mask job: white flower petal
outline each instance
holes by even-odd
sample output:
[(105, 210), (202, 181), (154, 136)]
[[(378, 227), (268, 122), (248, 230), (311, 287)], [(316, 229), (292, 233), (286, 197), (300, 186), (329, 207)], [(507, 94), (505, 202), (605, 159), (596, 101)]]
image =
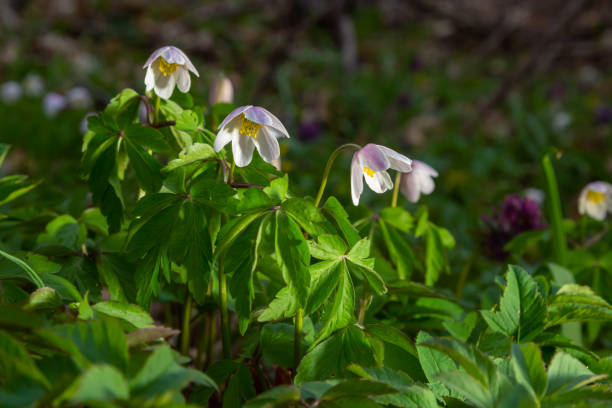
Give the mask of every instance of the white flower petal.
[(151, 91), (154, 87), (155, 83), (155, 76), (152, 68), (150, 65), (147, 69), (144, 82), (146, 87), (147, 92)]
[(168, 46), (165, 46), (154, 51), (143, 66), (143, 69), (148, 67), (155, 61), (156, 61), (159, 56), (169, 48)]
[(279, 144), (275, 136), (269, 131), (270, 129), (263, 126), (260, 130), (258, 135), (253, 141), (259, 153), (264, 161), (270, 163), (276, 159), (280, 156), (280, 151)]
[(375, 145), (387, 158), (392, 169), (405, 173), (412, 170), (411, 164), (412, 160), (401, 154), (400, 154), (393, 150), (382, 145)]
[(175, 85), (176, 81), (175, 79), (175, 75), (167, 75), (169, 76), (159, 78), (156, 80), (154, 89), (156, 94), (161, 98), (166, 100), (170, 98), (174, 90)]
[(356, 152), (353, 156), (351, 164), (351, 175), (350, 173), (351, 181), (351, 192), (353, 204), (356, 206), (358, 205), (360, 196), (363, 191), (363, 170), (360, 162), (359, 157)]
[(430, 174), (428, 174), (425, 172), (419, 172), (414, 176), (416, 176), (419, 186), (420, 191), (424, 194), (427, 195), (431, 194), (435, 188), (435, 184), (433, 179)]
[(595, 203), (587, 200), (586, 207), (586, 213), (591, 217), (597, 220), (602, 221), (605, 219), (607, 211), (607, 203), (604, 201), (599, 203)]
[(217, 134), (213, 146), (215, 151), (218, 152), (225, 146), (233, 140), (233, 135), (238, 133), (238, 128), (226, 128), (220, 130)]
[(368, 144), (360, 149), (356, 154), (359, 158), (360, 163), (362, 166), (362, 170), (363, 172), (363, 167), (367, 167), (372, 170), (377, 171), (383, 171), (388, 169), (390, 165), (386, 155), (378, 147), (378, 145), (372, 144)]
[(290, 137), (287, 131), (284, 126), (278, 118), (263, 107), (253, 106), (252, 108), (244, 112), (246, 118), (250, 120), (259, 124), (271, 127), (277, 130), (282, 133), (285, 137), (289, 138)]
[(220, 130), (224, 127), (230, 122), (241, 114), (246, 111), (252, 107), (252, 105), (245, 105), (247, 106), (242, 106), (235, 109), (225, 117), (225, 118), (218, 127)]
[(238, 132), (234, 132), (232, 136), (232, 149), (234, 161), (238, 167), (245, 167), (251, 162), (252, 158), (253, 152), (255, 145), (253, 142), (251, 137), (247, 136), (240, 135)]
[(175, 73), (171, 74), (176, 76), (176, 80), (177, 86), (181, 92), (185, 93), (189, 91), (191, 83), (189, 72), (185, 68), (181, 67), (178, 67)]
[(383, 193), (393, 187), (393, 184), (389, 175), (386, 171), (376, 171), (372, 176), (364, 175), (366, 182), (370, 188), (375, 192), (379, 194)]
[(400, 192), (411, 202), (416, 203), (420, 196), (420, 191), (417, 179), (413, 173), (414, 169), (413, 172), (403, 174), (400, 181)]

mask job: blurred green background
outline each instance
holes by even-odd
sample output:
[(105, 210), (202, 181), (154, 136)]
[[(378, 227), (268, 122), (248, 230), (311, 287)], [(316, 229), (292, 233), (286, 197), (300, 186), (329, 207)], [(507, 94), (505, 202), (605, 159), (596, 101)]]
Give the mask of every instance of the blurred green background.
[[(0, 142), (14, 145), (2, 173), (23, 173), (45, 182), (23, 200), (77, 215), (90, 203), (85, 183), (78, 179), (83, 117), (104, 107), (111, 97), (127, 86), (144, 93), (144, 63), (151, 52), (165, 44), (183, 48), (201, 74), (190, 89), (195, 99), (206, 102), (211, 84), (222, 72), (235, 84), (235, 103), (262, 105), (282, 119), (293, 139), (283, 142), (283, 170), (289, 173), (294, 192), (314, 196), (328, 155), (343, 142), (384, 144), (414, 159), (424, 160), (439, 171), (436, 191), (420, 201), (430, 208), (430, 219), (452, 231), (458, 242), (451, 256), (452, 272), (457, 272), (473, 254), (480, 254), (485, 243), (481, 215), (491, 213), (503, 197), (532, 188), (543, 189), (544, 180), (538, 159), (551, 145), (563, 152), (555, 164), (566, 217), (576, 217), (577, 197), (582, 187), (592, 180), (612, 180), (612, 82), (610, 72), (612, 57), (612, 5), (607, 1), (417, 0), (342, 1), (334, 0), (197, 1), (107, 0), (5, 0), (0, 3), (0, 80), (3, 89), (0, 104)], [(349, 155), (336, 163), (327, 191), (350, 203)], [(390, 204), (391, 194), (376, 196), (367, 190), (361, 202), (375, 209)], [(412, 212), (418, 207), (401, 201)]]

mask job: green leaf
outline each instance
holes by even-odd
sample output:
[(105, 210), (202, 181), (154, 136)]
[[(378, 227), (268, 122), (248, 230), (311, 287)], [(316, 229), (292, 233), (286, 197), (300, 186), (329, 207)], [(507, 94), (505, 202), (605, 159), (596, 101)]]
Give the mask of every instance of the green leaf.
[(45, 286), (42, 280), (38, 274), (26, 263), (20, 259), (7, 253), (4, 251), (0, 250), (0, 254), (10, 261), (14, 263), (24, 270), (24, 277), (32, 282), (39, 288)]
[(387, 292), (387, 289), (385, 285), (384, 281), (376, 271), (366, 262), (368, 260), (361, 260), (353, 258), (349, 256), (347, 263), (349, 265), (349, 269), (353, 272), (357, 271), (364, 277), (367, 282), (369, 287), (378, 295), (381, 295)]
[(191, 110), (184, 110), (181, 114), (180, 118), (176, 119), (176, 125), (177, 129), (184, 131), (196, 131), (201, 123), (200, 118), (197, 113)]
[(132, 89), (126, 88), (121, 91), (120, 93), (113, 97), (109, 103), (106, 107), (104, 111), (105, 114), (115, 117), (121, 113), (121, 111), (125, 109), (139, 97), (138, 93)]
[(114, 147), (114, 143), (117, 139), (116, 136), (113, 140), (113, 147), (110, 146), (100, 154), (92, 168), (89, 178), (89, 182), (90, 188), (93, 194), (93, 201), (99, 206), (101, 211), (107, 218), (109, 226), (109, 233), (117, 232), (120, 228), (123, 218), (123, 205), (119, 194), (120, 190), (113, 184), (112, 173), (116, 163), (116, 150)]
[(3, 330), (0, 330), (0, 377), (3, 381), (3, 386), (5, 381), (12, 379), (23, 379), (22, 375), (29, 378), (46, 387), (50, 386), (49, 382), (39, 370), (27, 351), (22, 344), (21, 344)]
[(166, 152), (170, 147), (164, 138), (163, 134), (154, 128), (135, 123), (127, 127), (124, 131), (124, 137), (132, 143), (132, 144), (141, 146), (154, 152)]
[(279, 211), (276, 214), (275, 249), (277, 260), (282, 271), (283, 277), (295, 294), (298, 301), (302, 307), (306, 305), (307, 301), (310, 284), (310, 275), (308, 269), (310, 262), (310, 253), (305, 239), (297, 224), (291, 218)]
[(69, 399), (71, 403), (78, 404), (108, 401), (109, 402), (118, 399), (127, 399), (129, 396), (129, 391), (127, 383), (122, 373), (113, 366), (104, 364), (96, 364), (89, 367), (77, 380), (68, 392), (68, 394), (72, 394)]
[(203, 143), (195, 143), (183, 149), (179, 154), (177, 159), (172, 160), (163, 168), (163, 172), (169, 172), (180, 167), (185, 166), (200, 161), (210, 160), (216, 158), (216, 154), (213, 148), (209, 144)]
[(312, 241), (308, 241), (311, 255), (317, 259), (328, 260), (338, 260), (345, 254), (348, 249), (343, 239), (338, 235), (326, 234), (318, 235), (317, 242)]
[(519, 256), (526, 252), (530, 248), (536, 244), (541, 241), (547, 232), (547, 230), (535, 229), (537, 230), (531, 230), (521, 233), (517, 235), (508, 242), (504, 247), (503, 250)]
[(400, 207), (387, 207), (382, 210), (380, 215), (383, 220), (390, 225), (395, 228), (407, 234), (411, 229), (413, 225), (413, 218), (409, 212), (404, 209)]
[(482, 310), (481, 314), (491, 329), (509, 336), (515, 337), (518, 341), (523, 342), (531, 340), (544, 329), (544, 320), (546, 316), (546, 307), (534, 279), (522, 268), (510, 265), (506, 276), (507, 284), (500, 302), (500, 311), (496, 312)]
[(11, 146), (7, 144), (3, 143), (0, 143), (0, 165), (1, 167), (9, 151)]
[(311, 288), (308, 300), (308, 304), (305, 310), (305, 314), (307, 315), (312, 313), (319, 309), (319, 307), (329, 299), (333, 291), (337, 286), (343, 272), (342, 262), (338, 260), (326, 260), (310, 266), (309, 271), (311, 278)]
[(259, 212), (248, 214), (241, 217), (233, 219), (230, 223), (226, 224), (218, 235), (217, 243), (214, 252), (214, 257), (217, 257), (229, 248), (240, 234), (254, 221), (265, 213), (265, 211), (259, 211)]
[(447, 387), (454, 393), (463, 397), (473, 403), (476, 407), (483, 408), (498, 408), (495, 396), (481, 383), (465, 372), (457, 370), (449, 370), (438, 373), (435, 378)]
[(253, 399), (247, 402), (244, 406), (244, 408), (264, 408), (282, 406), (292, 406), (300, 401), (301, 397), (300, 389), (293, 385), (280, 385), (258, 395)]
[(534, 402), (538, 402), (545, 394), (547, 386), (547, 378), (545, 369), (540, 350), (534, 343), (527, 343), (522, 345), (512, 344), (512, 366), (516, 380), (528, 390), (532, 397)]
[(191, 197), (198, 203), (207, 207), (226, 213), (234, 213), (238, 201), (233, 198), (237, 192), (226, 184), (207, 178), (205, 173), (192, 181), (190, 192)]
[(308, 200), (300, 198), (289, 198), (281, 204), (282, 210), (292, 217), (308, 234), (316, 237), (322, 234), (335, 234), (334, 226), (321, 214), (320, 210), (316, 208), (312, 202)]
[(273, 200), (261, 190), (255, 187), (250, 187), (244, 191), (236, 208), (238, 212), (243, 213), (247, 213), (271, 208), (275, 204)]
[(104, 301), (96, 304), (92, 307), (95, 312), (120, 319), (126, 321), (136, 328), (142, 328), (151, 327), (153, 324), (153, 320), (149, 314), (143, 310), (140, 306), (112, 301)]
[(40, 184), (40, 182), (32, 183), (27, 180), (27, 176), (13, 175), (15, 176), (8, 176), (0, 179), (0, 206), (14, 200), (30, 191)]
[(148, 193), (154, 193), (158, 191), (162, 184), (161, 165), (155, 158), (140, 147), (136, 145), (128, 139), (125, 139), (124, 144), (131, 163), (133, 166), (139, 183), (142, 189)]
[(401, 348), (416, 357), (417, 355), (417, 351), (414, 345), (408, 336), (402, 332), (402, 331), (390, 326), (381, 324), (366, 325), (366, 332), (376, 337), (382, 341), (388, 343), (393, 344)]
[(43, 287), (32, 292), (28, 298), (23, 306), (24, 310), (29, 310), (52, 309), (58, 308), (63, 306), (63, 302), (55, 289), (48, 287)]
[(356, 261), (366, 258), (370, 255), (370, 248), (371, 244), (369, 238), (363, 238), (353, 245), (353, 246), (347, 255), (349, 259)]
[(353, 379), (349, 380), (346, 380), (333, 387), (323, 394), (321, 400), (333, 400), (342, 397), (349, 396), (366, 398), (372, 396), (376, 396), (396, 393), (396, 390), (383, 383), (369, 380), (357, 379)]
[(298, 368), (298, 373), (295, 379), (295, 383), (299, 384), (306, 381), (321, 380), (327, 379), (333, 376), (341, 376), (345, 368), (351, 363), (360, 365), (366, 367), (370, 367), (376, 365), (371, 347), (362, 330), (354, 326), (350, 326), (337, 332), (329, 338), (313, 347), (302, 359)]
[(411, 276), (415, 259), (412, 250), (403, 237), (395, 230), (387, 227), (386, 222), (379, 218), (378, 224), (380, 226), (385, 244), (391, 259), (397, 270), (397, 275), (402, 282)]
[(559, 350), (552, 358), (548, 371), (548, 382), (547, 395), (552, 395), (561, 392), (566, 392), (580, 387), (597, 380), (601, 379), (601, 376), (597, 376), (583, 364), (579, 360), (564, 352)]
[(449, 268), (444, 247), (451, 247), (454, 245), (454, 241), (447, 231), (428, 222), (428, 227), (425, 234), (426, 240), (425, 258), (426, 274), (425, 278), (426, 284), (431, 286), (438, 280), (441, 273), (444, 272), (449, 273)]
[(354, 296), (355, 296), (353, 284), (345, 262), (341, 262), (341, 272), (338, 283), (336, 293), (332, 300), (332, 302), (325, 314), (323, 324), (315, 339), (314, 345), (328, 337), (334, 331), (345, 327), (354, 321)]
[(148, 327), (136, 330), (127, 334), (126, 335), (127, 340), (129, 348), (136, 346), (176, 335), (180, 333), (180, 331), (172, 328), (161, 326), (155, 326), (153, 327)]
[(272, 199), (278, 203), (282, 202), (286, 197), (288, 189), (288, 173), (283, 176), (275, 179), (271, 181), (269, 185), (263, 189), (264, 193), (268, 195)]
[(548, 314), (548, 321), (545, 327), (550, 327), (559, 324), (572, 321), (608, 321), (612, 320), (612, 306), (603, 299), (595, 294), (588, 286), (583, 286), (575, 284), (567, 284), (562, 286), (556, 294), (549, 300)]
[(228, 384), (223, 396), (223, 408), (240, 408), (243, 406), (243, 402), (254, 397), (256, 393), (251, 373), (245, 364), (241, 364), (235, 374), (230, 377)]
[(268, 305), (258, 317), (258, 321), (263, 322), (284, 319), (294, 315), (299, 307), (299, 303), (289, 287), (285, 287), (278, 291), (275, 297)]
[(332, 196), (330, 196), (324, 205), (323, 208), (325, 212), (331, 215), (348, 243), (351, 247), (361, 239), (357, 231), (348, 219), (348, 215), (342, 206), (336, 198)]
[(444, 353), (435, 349), (419, 344), (433, 338), (429, 334), (423, 331), (420, 331), (416, 340), (417, 343), (416, 348), (421, 366), (430, 384), (430, 387), (437, 397), (444, 397), (448, 396), (457, 397), (460, 395), (451, 391), (437, 379), (437, 375), (442, 372), (453, 370), (456, 370), (456, 365), (451, 358)]
[(395, 294), (403, 295), (412, 298), (430, 297), (435, 298), (446, 298), (443, 294), (436, 292), (434, 288), (416, 282), (401, 280), (398, 281), (390, 282), (389, 281), (388, 286), (390, 293)]

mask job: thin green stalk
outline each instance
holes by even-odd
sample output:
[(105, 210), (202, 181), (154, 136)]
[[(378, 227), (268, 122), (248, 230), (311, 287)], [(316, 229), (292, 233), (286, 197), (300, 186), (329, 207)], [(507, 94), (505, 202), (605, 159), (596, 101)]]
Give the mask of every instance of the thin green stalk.
[(364, 292), (362, 297), (360, 301), (360, 306), (358, 314), (358, 322), (362, 327), (364, 322), (367, 309), (371, 302), (372, 298), (364, 288)]
[(190, 337), (190, 324), (191, 320), (192, 308), (193, 301), (191, 293), (187, 289), (186, 299), (185, 306), (184, 304), (183, 325), (181, 339), (181, 353), (184, 355), (189, 355)]
[(219, 299), (220, 303), (221, 325), (222, 333), (223, 353), (225, 359), (231, 359), (231, 348), (230, 333), (229, 318), (227, 300), (227, 285), (225, 273), (224, 274), (222, 259), (219, 259), (218, 274), (219, 272)]
[(236, 166), (235, 162), (232, 162), (232, 164), (229, 173), (228, 179), (228, 183), (233, 183), (234, 174)]
[(159, 117), (160, 101), (160, 97), (156, 95), (155, 109), (154, 116), (154, 122), (155, 124), (159, 123)]
[(327, 162), (325, 167), (323, 176), (319, 190), (314, 203), (315, 207), (318, 207), (323, 195), (332, 165), (335, 160), (344, 150), (353, 149), (361, 150), (361, 146), (354, 144), (344, 144), (336, 149), (330, 156)]
[(541, 162), (546, 179), (547, 197), (547, 202), (550, 220), (555, 260), (559, 265), (566, 266), (566, 258), (567, 246), (565, 234), (563, 227), (563, 222), (560, 198), (556, 179), (549, 152), (542, 157)]
[(396, 175), (395, 180), (394, 188), (392, 198), (391, 207), (396, 207), (398, 199), (400, 182), (401, 178), (401, 172), (398, 171)]
[(302, 352), (302, 348), (301, 339), (303, 324), (303, 309), (299, 308), (295, 317), (294, 342), (294, 365), (297, 370), (297, 366), (298, 367), (301, 360)]

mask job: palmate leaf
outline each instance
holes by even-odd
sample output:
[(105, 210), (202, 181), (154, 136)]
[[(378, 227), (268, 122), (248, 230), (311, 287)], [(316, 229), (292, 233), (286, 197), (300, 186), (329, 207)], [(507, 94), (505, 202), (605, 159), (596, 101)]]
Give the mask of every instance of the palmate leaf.
[(338, 200), (331, 195), (323, 206), (324, 214), (329, 214), (336, 223), (339, 229), (350, 246), (352, 246), (360, 240), (360, 236), (355, 228), (348, 219), (348, 215)]
[(340, 274), (337, 286), (337, 290), (325, 314), (323, 325), (317, 335), (314, 344), (318, 343), (330, 335), (334, 331), (345, 327), (354, 321), (354, 298), (355, 294), (352, 280), (345, 262), (340, 263)]
[(117, 138), (113, 138), (114, 142), (108, 146), (100, 154), (98, 158), (93, 165), (89, 177), (89, 185), (93, 195), (93, 201), (99, 206), (102, 213), (108, 220), (109, 228), (110, 233), (116, 232), (120, 229), (123, 218), (123, 206), (118, 185), (114, 179), (112, 173), (115, 166), (116, 151), (115, 144)]
[(200, 161), (210, 160), (216, 157), (214, 150), (209, 144), (203, 143), (195, 143), (189, 146), (188, 146), (179, 153), (178, 158), (172, 160), (163, 168), (162, 172), (169, 172), (178, 168), (184, 166)]
[(515, 378), (519, 384), (523, 385), (525, 389), (529, 392), (534, 402), (539, 401), (546, 391), (548, 381), (540, 350), (534, 343), (527, 343), (519, 345), (512, 344), (512, 358), (511, 362)]
[(534, 279), (522, 268), (510, 265), (506, 277), (507, 284), (500, 302), (499, 311), (495, 312), (483, 310), (481, 314), (489, 326), (493, 330), (515, 338), (521, 342), (529, 341), (544, 329), (544, 323), (546, 316), (546, 307)]
[(290, 198), (281, 203), (281, 208), (290, 216), (310, 235), (316, 237), (323, 234), (334, 234), (335, 232), (333, 225), (321, 214), (321, 210), (317, 209), (311, 201), (300, 198)]
[(338, 260), (326, 260), (310, 266), (309, 270), (311, 277), (311, 288), (308, 299), (308, 304), (305, 310), (307, 315), (312, 313), (319, 309), (331, 296), (339, 281), (344, 273), (343, 262)]
[(148, 193), (154, 193), (158, 191), (162, 184), (161, 165), (154, 157), (139, 146), (135, 144), (129, 139), (125, 138), (122, 145), (125, 148), (130, 161), (134, 169), (139, 184), (144, 191)]
[(443, 352), (433, 348), (419, 344), (433, 338), (428, 333), (421, 331), (416, 338), (417, 344), (416, 349), (418, 353), (418, 357), (425, 375), (429, 381), (430, 387), (435, 394), (439, 398), (448, 396), (459, 397), (460, 394), (455, 393), (438, 380), (436, 376), (443, 371), (447, 371), (456, 370), (456, 365), (450, 357)]

